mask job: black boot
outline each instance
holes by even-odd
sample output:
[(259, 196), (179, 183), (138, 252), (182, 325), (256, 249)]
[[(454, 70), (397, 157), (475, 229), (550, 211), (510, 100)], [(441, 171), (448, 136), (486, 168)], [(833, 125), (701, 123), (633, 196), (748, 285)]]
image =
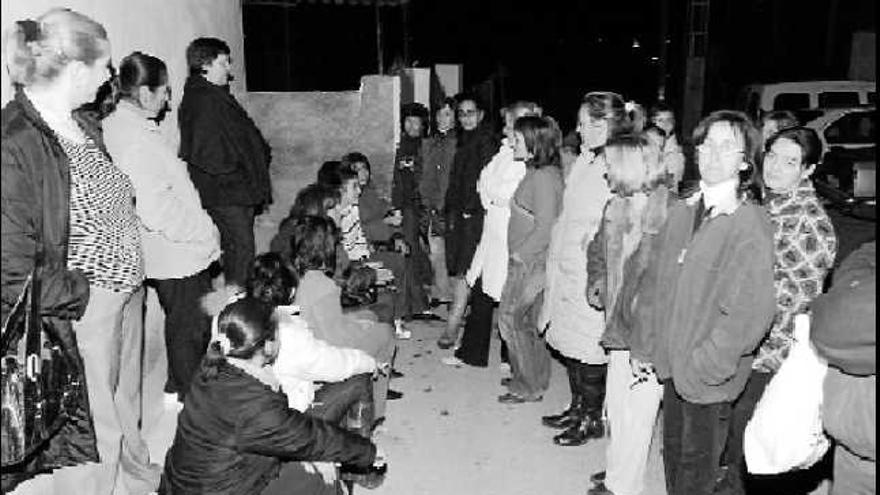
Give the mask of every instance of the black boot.
[(576, 424), (553, 438), (554, 443), (561, 446), (578, 446), (586, 444), (590, 440), (604, 437), (604, 426), (601, 417), (587, 414)]
[(541, 420), (543, 425), (555, 429), (566, 429), (577, 424), (582, 416), (581, 407), (581, 401), (579, 396), (575, 396), (569, 406), (559, 414), (542, 416)]
[(583, 400), (580, 392), (581, 388), (579, 384), (580, 380), (579, 375), (579, 371), (576, 361), (566, 357), (562, 357), (563, 364), (566, 366), (572, 398), (569, 406), (559, 414), (544, 416), (541, 419), (544, 426), (556, 429), (566, 429), (577, 424), (583, 414), (582, 411)]
[(606, 365), (590, 365), (578, 362), (574, 366), (576, 370), (576, 383), (580, 392), (582, 413), (579, 421), (560, 434), (554, 437), (554, 443), (563, 446), (577, 446), (585, 444), (591, 439), (603, 437), (605, 432), (604, 423), (601, 416), (604, 402)]

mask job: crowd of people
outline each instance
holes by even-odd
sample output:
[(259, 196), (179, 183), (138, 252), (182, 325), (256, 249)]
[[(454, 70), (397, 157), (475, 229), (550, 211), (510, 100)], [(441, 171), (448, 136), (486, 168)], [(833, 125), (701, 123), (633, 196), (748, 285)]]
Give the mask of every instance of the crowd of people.
[[(42, 323), (43, 339), (66, 356), (77, 386), (64, 390), (60, 426), (38, 436), (13, 421), (20, 405), (7, 401), (15, 365), (4, 356), (4, 461), (2, 491), (67, 493), (74, 486), (86, 493), (339, 493), (343, 482), (375, 488), (387, 467), (372, 438), (389, 401), (403, 396), (389, 387), (398, 340), (409, 338), (412, 319), (441, 320), (432, 310), (447, 304), (446, 322), (436, 345), (453, 351), (441, 359), (448, 366), (488, 367), (493, 330), (501, 334), (501, 359), (510, 372), (498, 401), (510, 405), (541, 401), (550, 384), (552, 359), (563, 363), (572, 399), (562, 412), (540, 418), (558, 446), (579, 446), (608, 435), (605, 470), (591, 474), (590, 495), (637, 495), (644, 490), (648, 453), (660, 413), (666, 485), (669, 495), (809, 492), (806, 470), (761, 477), (748, 474), (742, 445), (747, 423), (792, 346), (795, 316), (811, 313), (814, 349), (830, 365), (823, 408), (827, 433), (835, 440), (832, 494), (874, 493), (875, 262), (873, 241), (854, 253), (831, 276), (837, 249), (837, 236), (809, 179), (823, 152), (817, 135), (788, 113), (769, 113), (758, 125), (740, 111), (720, 110), (705, 116), (688, 139), (677, 136), (674, 112), (660, 101), (649, 110), (611, 91), (589, 91), (575, 109), (578, 127), (567, 136), (537, 102), (518, 101), (502, 109), (503, 130), (492, 129), (481, 99), (468, 93), (441, 100), (430, 110), (416, 103), (403, 106), (389, 199), (379, 193), (367, 155), (347, 149), (321, 165), (314, 183), (302, 187), (266, 253), (255, 253), (254, 219), (271, 201), (270, 148), (257, 126), (229, 90), (231, 53), (225, 41), (199, 37), (185, 49), (189, 71), (178, 113), (180, 147), (174, 150), (160, 135), (158, 123), (169, 108), (168, 68), (161, 59), (138, 50), (124, 57), (112, 75), (108, 34), (98, 22), (70, 9), (53, 9), (36, 20), (18, 21), (5, 40), (16, 95), (2, 113), (2, 318), (5, 328), (29, 303)], [(182, 406), (163, 468), (151, 458), (142, 433), (141, 380), (145, 287), (154, 287), (164, 313), (168, 368), (165, 392)], [(692, 143), (700, 182), (684, 188), (685, 143)], [(110, 78), (110, 99), (96, 112), (82, 112)], [(221, 270), (224, 300), (214, 311), (206, 306)], [(7, 439), (21, 439), (28, 455), (7, 457)]]

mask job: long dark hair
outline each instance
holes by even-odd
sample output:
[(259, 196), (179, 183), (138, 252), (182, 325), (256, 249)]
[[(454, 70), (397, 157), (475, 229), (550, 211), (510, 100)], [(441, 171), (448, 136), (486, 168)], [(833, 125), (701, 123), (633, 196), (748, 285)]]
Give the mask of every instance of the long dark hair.
[(562, 140), (561, 132), (554, 119), (548, 116), (544, 117), (529, 115), (517, 119), (514, 124), (514, 131), (522, 133), (527, 150), (532, 153), (532, 157), (527, 162), (527, 166), (538, 169), (548, 166), (560, 167), (559, 152)]
[(295, 220), (291, 241), (291, 249), (293, 260), (293, 264), (300, 276), (311, 270), (320, 270), (332, 276), (336, 268), (336, 250), (339, 238), (338, 230), (331, 218), (308, 215)]

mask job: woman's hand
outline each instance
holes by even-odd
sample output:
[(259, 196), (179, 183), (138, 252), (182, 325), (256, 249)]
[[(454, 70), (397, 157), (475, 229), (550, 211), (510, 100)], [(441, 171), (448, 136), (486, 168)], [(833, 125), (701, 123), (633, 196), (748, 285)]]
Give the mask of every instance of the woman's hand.
[(652, 363), (643, 362), (634, 357), (630, 357), (630, 365), (634, 380), (631, 384), (631, 388), (639, 384), (647, 381), (654, 376), (655, 372)]
[(589, 284), (585, 294), (588, 304), (598, 310), (604, 309), (605, 288), (605, 284), (603, 280), (599, 280)]

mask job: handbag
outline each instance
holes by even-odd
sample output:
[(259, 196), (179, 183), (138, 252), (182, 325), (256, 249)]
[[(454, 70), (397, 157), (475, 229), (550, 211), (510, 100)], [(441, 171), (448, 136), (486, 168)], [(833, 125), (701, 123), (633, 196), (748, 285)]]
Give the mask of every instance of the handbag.
[(37, 249), (34, 268), (27, 279), (15, 305), (3, 325), (0, 337), (0, 387), (2, 394), (0, 402), (2, 421), (0, 425), (0, 462), (5, 470), (30, 460), (32, 455), (48, 442), (68, 419), (67, 411), (75, 410), (83, 390), (80, 369), (74, 358), (66, 351), (50, 321), (42, 318), (40, 309), (41, 293), (40, 274), (42, 262), (42, 221), (37, 229)]
[(754, 474), (776, 474), (810, 467), (821, 459), (829, 448), (830, 442), (824, 433), (821, 414), (824, 379), (828, 369), (827, 364), (818, 357), (812, 347), (809, 338), (809, 316), (799, 314), (795, 319), (794, 342), (787, 358), (767, 386), (746, 428), (744, 438), (744, 453), (748, 471)]

